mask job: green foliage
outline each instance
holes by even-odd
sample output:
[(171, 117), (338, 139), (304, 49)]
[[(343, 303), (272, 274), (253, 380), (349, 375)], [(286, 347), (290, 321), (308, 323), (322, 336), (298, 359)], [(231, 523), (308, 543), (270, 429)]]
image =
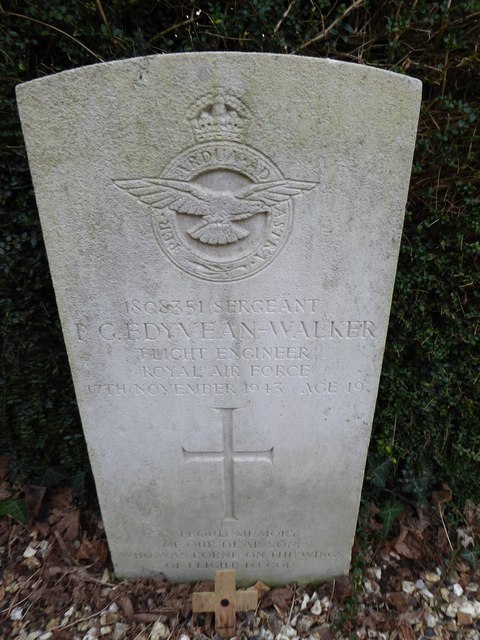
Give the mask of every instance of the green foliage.
[(23, 500), (19, 499), (8, 498), (0, 501), (0, 516), (10, 516), (16, 521), (21, 524), (27, 524), (28, 520), (26, 506)]
[(400, 502), (396, 501), (392, 501), (388, 500), (379, 511), (378, 514), (383, 526), (382, 533), (382, 537), (386, 538), (392, 530), (393, 526), (398, 518), (402, 514), (404, 510), (404, 506)]
[(478, 558), (480, 558), (480, 547), (475, 547), (470, 549), (466, 549), (460, 554), (461, 558), (469, 563), (474, 572), (477, 568), (478, 564)]
[(370, 0), (355, 5), (327, 0), (281, 3), (274, 0), (133, 0), (38, 2), (8, 0), (0, 4), (0, 110), (2, 118), (0, 169), (0, 265), (3, 356), (0, 449), (14, 455), (17, 471), (40, 477), (48, 467), (62, 468), (70, 475), (86, 470), (88, 464), (44, 250), (14, 98), (15, 84), (66, 69), (108, 60), (158, 53), (215, 50), (261, 51), (337, 58), (413, 75), (424, 81), (424, 98), (407, 213), (371, 449), (371, 480), (377, 488), (392, 488), (393, 482), (422, 499), (441, 481), (448, 482), (456, 499), (479, 498), (480, 424), (478, 393), (480, 330), (478, 325), (480, 224), (479, 171), (479, 62), (477, 45), (479, 0), (438, 1)]
[(379, 457), (372, 454), (369, 459), (368, 468), (366, 477), (373, 486), (382, 489), (386, 487), (388, 479), (392, 469), (392, 464), (389, 458), (385, 459), (383, 456)]

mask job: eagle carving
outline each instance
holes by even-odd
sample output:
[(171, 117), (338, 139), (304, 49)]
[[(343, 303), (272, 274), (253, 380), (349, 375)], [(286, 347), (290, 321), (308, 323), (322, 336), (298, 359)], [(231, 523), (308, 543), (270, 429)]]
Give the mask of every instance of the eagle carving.
[(216, 191), (192, 182), (158, 178), (145, 178), (129, 180), (116, 180), (115, 184), (148, 205), (161, 209), (169, 208), (175, 213), (201, 217), (201, 221), (186, 231), (193, 238), (208, 245), (226, 245), (237, 241), (250, 235), (249, 231), (238, 223), (260, 213), (269, 214), (276, 205), (283, 203), (300, 194), (315, 187), (317, 183), (291, 180), (279, 180), (254, 184), (231, 191)]

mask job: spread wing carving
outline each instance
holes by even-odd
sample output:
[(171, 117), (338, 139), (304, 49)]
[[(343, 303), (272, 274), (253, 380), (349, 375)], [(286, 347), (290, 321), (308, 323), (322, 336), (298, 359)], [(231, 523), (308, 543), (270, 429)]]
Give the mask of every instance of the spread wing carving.
[(191, 237), (207, 244), (217, 245), (228, 244), (248, 236), (250, 231), (234, 223), (260, 213), (268, 214), (273, 206), (285, 202), (306, 190), (312, 189), (317, 183), (288, 180), (282, 180), (256, 184), (230, 192), (222, 191), (214, 191), (200, 185), (178, 180), (145, 178), (145, 179), (113, 181), (118, 187), (125, 190), (146, 204), (160, 209), (169, 208), (177, 213), (203, 217), (201, 223), (187, 231)]
[[(280, 180), (263, 183), (258, 183), (247, 187), (236, 193), (236, 197), (252, 201), (259, 201), (268, 207), (285, 202), (307, 190), (310, 190), (318, 184), (314, 182), (287, 180)], [(245, 217), (240, 214), (233, 216), (235, 220)]]
[(197, 185), (185, 181), (162, 179), (144, 178), (146, 179), (122, 180), (113, 181), (117, 186), (127, 191), (132, 195), (137, 197), (144, 203), (154, 207), (162, 209), (168, 207), (176, 211), (180, 208), (184, 212), (193, 215), (205, 216), (211, 213), (209, 202), (209, 195), (208, 191)]

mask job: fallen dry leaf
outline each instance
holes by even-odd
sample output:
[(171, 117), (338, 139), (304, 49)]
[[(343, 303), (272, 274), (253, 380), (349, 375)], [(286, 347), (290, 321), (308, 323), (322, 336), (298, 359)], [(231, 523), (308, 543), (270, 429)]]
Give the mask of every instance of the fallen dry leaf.
[(394, 544), (394, 549), (399, 555), (412, 560), (417, 560), (421, 559), (423, 555), (422, 550), (422, 544), (418, 539), (405, 525), (401, 524), (400, 527), (400, 532)]
[(398, 619), (399, 623), (409, 626), (416, 624), (420, 619), (423, 613), (422, 609), (418, 609), (414, 610), (409, 610), (398, 615)]
[(135, 613), (132, 618), (135, 622), (144, 623), (150, 623), (155, 622), (159, 620), (161, 616), (157, 613), (143, 612), (139, 613)]
[(32, 602), (37, 602), (43, 598), (47, 590), (47, 583), (42, 583), (38, 588), (32, 589), (29, 595), (29, 601)]
[(68, 511), (55, 523), (54, 527), (62, 536), (64, 540), (71, 542), (78, 539), (80, 530), (80, 510), (75, 508)]
[(267, 592), (262, 599), (261, 603), (262, 607), (266, 608), (270, 606), (275, 605), (279, 610), (283, 612), (289, 609), (292, 599), (294, 594), (293, 589), (287, 588), (276, 588)]
[(409, 515), (401, 518), (399, 534), (393, 544), (394, 551), (403, 557), (412, 560), (418, 560), (429, 561), (436, 558), (441, 562), (442, 549), (435, 549), (433, 545), (435, 543), (436, 529), (432, 525), (430, 518), (424, 513), (420, 511), (418, 518), (414, 518)]
[(346, 599), (352, 596), (354, 592), (354, 588), (352, 582), (349, 577), (346, 576), (336, 579), (335, 584), (335, 588), (333, 598), (335, 602), (342, 605)]
[(434, 502), (438, 505), (446, 503), (452, 501), (452, 492), (450, 488), (447, 483), (442, 483), (443, 490), (437, 491), (432, 493), (432, 497)]
[(471, 499), (467, 499), (465, 505), (464, 512), (464, 516), (466, 521), (471, 527), (476, 528), (480, 531), (480, 504), (475, 504)]
[(326, 625), (323, 625), (323, 626), (319, 628), (317, 632), (320, 637), (320, 640), (335, 640), (335, 635), (333, 631)]
[(187, 584), (181, 584), (172, 588), (163, 603), (162, 610), (166, 615), (166, 609), (171, 609), (174, 613), (170, 615), (180, 614), (185, 618), (191, 614), (192, 610), (192, 587)]
[[(215, 633), (213, 613), (191, 616), (192, 585), (172, 584), (164, 580), (137, 579), (116, 583), (106, 552), (104, 532), (90, 513), (83, 513), (78, 536), (74, 543), (64, 537), (71, 527), (76, 534), (78, 510), (69, 490), (60, 490), (52, 502), (48, 494), (40, 511), (49, 522), (35, 521), (34, 528), (16, 525), (7, 519), (0, 519), (0, 558), (6, 564), (0, 586), (0, 609), (18, 608), (16, 615), (24, 615), (23, 620), (8, 619), (7, 636), (17, 630), (56, 629), (55, 638), (83, 637), (94, 627), (98, 638), (102, 627), (111, 627), (111, 632), (103, 635), (124, 640), (137, 637), (149, 640), (153, 623), (159, 620), (167, 625), (173, 640), (186, 633), (191, 638), (206, 640)], [(309, 634), (320, 640), (334, 640), (335, 634), (332, 624), (348, 597), (356, 597), (357, 614), (345, 621), (344, 634), (360, 632), (360, 637), (377, 634), (404, 640), (425, 636), (427, 614), (446, 602), (445, 598), (458, 602), (451, 584), (438, 582), (430, 587), (435, 601), (434, 605), (422, 598), (418, 587), (411, 595), (402, 592), (402, 580), (413, 582), (439, 567), (445, 568), (444, 559), (449, 555), (440, 551), (448, 546), (444, 527), (435, 509), (424, 507), (402, 513), (396, 538), (384, 541), (380, 548), (361, 550), (361, 559), (370, 568), (366, 575), (372, 587), (378, 583), (378, 589), (352, 593), (352, 577), (314, 586), (322, 604), (322, 613), (316, 616), (311, 613), (311, 605), (302, 611), (301, 606), (313, 593), (314, 587), (302, 585), (271, 589), (259, 581), (254, 588), (262, 601), (255, 615), (250, 612), (238, 617), (239, 633), (260, 637), (269, 630), (275, 637), (296, 618), (298, 636), (303, 639)], [(480, 584), (480, 573), (467, 562), (458, 558), (451, 568), (462, 587)], [(31, 543), (42, 565), (36, 569), (25, 566), (26, 560), (22, 555)], [(450, 637), (444, 629), (445, 621), (440, 617), (435, 625), (438, 637)], [(213, 582), (205, 581), (196, 586), (197, 591), (213, 591)], [(471, 504), (468, 517), (477, 522), (477, 507)], [(460, 616), (466, 630), (471, 618)], [(479, 597), (472, 587), (471, 597), (479, 602)], [(395, 545), (406, 553), (398, 558)], [(408, 556), (421, 556), (419, 565)], [(465, 531), (470, 535), (470, 524), (465, 521)], [(308, 624), (301, 624), (305, 617)]]
[(373, 629), (377, 629), (381, 624), (385, 622), (387, 618), (386, 613), (376, 610), (372, 609), (368, 614), (368, 615), (365, 619), (367, 626), (369, 626)]
[(259, 600), (263, 597), (265, 593), (266, 593), (271, 590), (270, 589), (267, 585), (260, 581), (258, 581), (253, 585), (252, 589), (255, 589), (257, 592)]
[(469, 563), (461, 559), (457, 558), (455, 562), (455, 569), (460, 573), (468, 573), (470, 566), (469, 568)]
[(398, 628), (399, 636), (400, 640), (415, 640), (418, 638), (417, 637), (412, 627), (408, 625), (404, 624), (400, 624)]
[(49, 502), (52, 510), (59, 509), (57, 510), (63, 511), (69, 507), (72, 506), (74, 497), (74, 492), (72, 487), (65, 486), (55, 490), (51, 493)]
[(401, 613), (408, 610), (408, 603), (405, 594), (402, 592), (389, 592), (386, 596), (387, 603), (395, 608), (398, 613)]
[(468, 529), (464, 528), (457, 528), (457, 537), (460, 544), (465, 548), (469, 547), (474, 545), (475, 541), (474, 537)]
[(282, 620), (278, 615), (276, 611), (273, 611), (268, 617), (267, 622), (267, 626), (270, 632), (275, 635), (279, 634), (282, 626)]
[(91, 564), (96, 565), (104, 565), (107, 561), (109, 552), (107, 544), (105, 540), (93, 539), (88, 539), (85, 534), (82, 538), (80, 545), (75, 555), (78, 562), (85, 561)]
[(213, 592), (214, 590), (214, 582), (212, 581), (201, 581), (194, 586), (193, 592)]
[(119, 600), (119, 603), (125, 615), (128, 619), (132, 619), (134, 614), (133, 604), (132, 603), (130, 598), (126, 596)]

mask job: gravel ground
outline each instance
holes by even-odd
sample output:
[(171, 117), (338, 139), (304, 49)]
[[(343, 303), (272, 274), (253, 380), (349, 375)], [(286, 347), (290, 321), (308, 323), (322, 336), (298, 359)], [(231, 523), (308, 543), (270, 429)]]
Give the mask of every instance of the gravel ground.
[[(260, 581), (250, 586), (259, 592), (258, 610), (237, 614), (237, 637), (258, 640), (329, 640), (344, 638), (368, 638), (410, 640), (429, 638), (480, 640), (480, 571), (465, 550), (473, 549), (480, 521), (480, 508), (470, 504), (465, 526), (456, 532), (454, 547), (435, 506), (429, 510), (407, 509), (396, 523), (394, 537), (361, 547), (356, 542), (350, 576), (316, 586), (292, 584), (270, 589)], [(24, 640), (94, 640), (98, 638), (121, 640), (202, 640), (215, 637), (213, 614), (191, 615), (191, 591), (212, 590), (213, 584), (206, 582), (190, 585), (148, 580), (117, 581), (114, 577), (101, 521), (92, 513), (82, 513), (75, 503), (70, 489), (61, 489), (47, 499), (42, 496), (42, 505), (29, 527), (17, 524), (7, 518), (0, 518), (0, 638)], [(365, 524), (372, 539), (380, 539), (374, 532), (381, 527), (372, 508), (370, 521)]]

